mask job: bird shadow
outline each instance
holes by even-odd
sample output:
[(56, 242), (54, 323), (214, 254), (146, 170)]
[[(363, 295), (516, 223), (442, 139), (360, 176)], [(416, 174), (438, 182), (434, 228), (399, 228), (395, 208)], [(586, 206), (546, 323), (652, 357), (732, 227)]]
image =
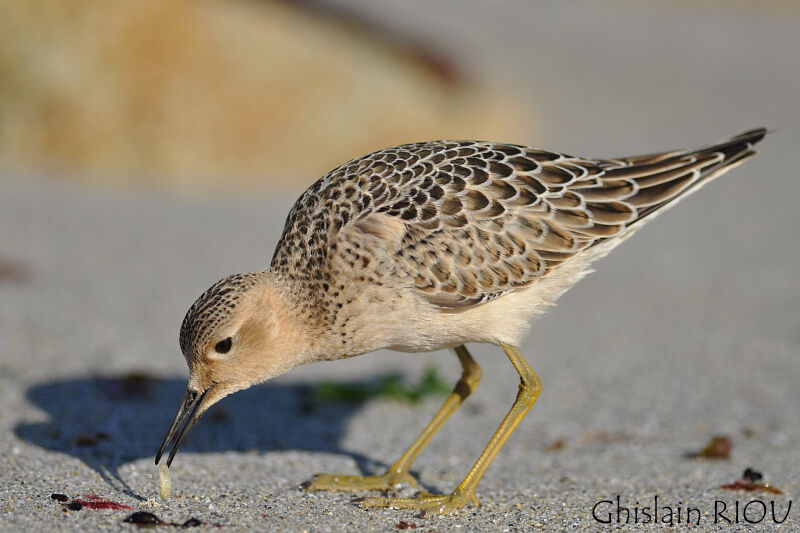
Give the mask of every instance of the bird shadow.
[[(120, 475), (119, 467), (133, 461), (153, 456), (177, 409), (186, 388), (186, 379), (161, 379), (138, 373), (124, 375), (80, 378), (52, 381), (31, 386), (26, 393), (27, 399), (48, 414), (45, 422), (20, 422), (14, 429), (18, 437), (42, 448), (67, 454), (77, 458), (95, 471), (112, 487), (140, 500), (146, 499), (135, 493)], [(250, 451), (307, 450), (345, 455), (354, 459), (362, 473), (373, 472), (382, 465), (361, 454), (343, 449), (340, 444), (349, 420), (364, 402), (324, 403), (315, 400), (311, 386), (273, 382), (232, 395), (210, 409), (193, 430), (180, 452), (213, 453), (232, 451)]]

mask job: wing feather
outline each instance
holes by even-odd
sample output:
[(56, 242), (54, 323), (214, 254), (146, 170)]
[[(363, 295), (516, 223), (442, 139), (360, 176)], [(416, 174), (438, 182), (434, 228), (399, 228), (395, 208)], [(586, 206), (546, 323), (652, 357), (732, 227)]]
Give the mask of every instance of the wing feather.
[(336, 243), (347, 242), (364, 250), (361, 254), (380, 254), (382, 267), (403, 275), (424, 299), (445, 309), (475, 305), (536, 282), (585, 249), (625, 234), (655, 211), (673, 202), (755, 153), (752, 148), (767, 132), (758, 128), (703, 148), (602, 160), (584, 159), (520, 146), (474, 141), (441, 141), (399, 146), (371, 154), (342, 165), (317, 182), (294, 204), (272, 264), (288, 275), (300, 265), (323, 272), (342, 251)]

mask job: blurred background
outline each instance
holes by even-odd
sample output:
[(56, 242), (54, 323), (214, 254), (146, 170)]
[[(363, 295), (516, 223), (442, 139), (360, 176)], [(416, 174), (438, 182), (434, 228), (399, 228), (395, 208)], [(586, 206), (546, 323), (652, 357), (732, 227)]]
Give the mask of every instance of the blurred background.
[[(737, 128), (769, 119), (726, 93), (730, 83), (753, 83), (753, 98), (776, 102), (770, 93), (794, 90), (798, 66), (788, 54), (780, 70), (780, 50), (791, 44), (749, 39), (748, 34), (763, 24), (796, 25), (796, 1), (672, 2), (668, 8), (657, 2), (615, 2), (607, 9), (591, 8), (609, 19), (593, 27), (574, 27), (575, 22), (592, 16), (583, 2), (567, 2), (540, 12), (529, 2), (510, 2), (498, 7), (478, 2), (417, 4), (400, 2), (344, 0), (286, 0), (92, 2), (81, 0), (33, 2), (11, 0), (0, 5), (0, 161), (7, 170), (26, 172), (43, 170), (59, 178), (106, 184), (145, 185), (179, 193), (236, 195), (304, 189), (310, 179), (353, 157), (390, 145), (433, 138), (473, 138), (556, 145), (598, 151), (631, 146), (623, 133), (633, 130), (646, 147), (674, 122), (683, 131), (713, 124), (721, 136), (730, 122)], [(634, 40), (653, 31), (653, 25), (674, 30), (668, 41), (645, 51), (637, 47)], [(727, 122), (692, 111), (710, 104), (726, 114)], [(592, 145), (580, 142), (582, 130), (611, 141)], [(738, 42), (747, 55), (729, 54), (729, 41)], [(622, 79), (629, 83), (610, 97), (608, 89)], [(702, 44), (680, 37), (705, 32)]]
[(237, 194), (303, 188), (309, 177), (318, 176), (347, 159), (390, 145), (430, 138), (520, 136), (524, 120), (513, 112), (516, 101), (505, 85), (469, 69), (465, 61), (402, 27), (368, 16), (354, 6), (312, 1), (161, 2), (157, 1), (96, 3), (80, 0), (61, 2), (9, 2), (0, 7), (0, 92), (0, 155), (4, 164), (19, 169), (47, 169), (77, 179), (105, 183), (146, 184), (180, 192)]
[[(587, 500), (620, 491), (651, 499), (653, 493), (714, 501), (713, 489), (753, 465), (792, 496), (800, 490), (797, 408), (800, 403), (800, 266), (797, 151), (800, 143), (800, 3), (795, 0), (646, 0), (485, 2), (480, 0), (230, 0), (172, 1), (6, 0), (0, 3), (0, 485), (7, 488), (2, 526), (46, 531), (62, 513), (41, 495), (97, 491), (132, 505), (154, 495), (152, 456), (179, 402), (188, 372), (177, 346), (178, 328), (188, 306), (209, 285), (226, 274), (265, 268), (294, 199), (321, 175), (348, 159), (394, 144), (440, 138), (500, 140), (589, 157), (612, 157), (703, 145), (752, 127), (772, 128), (755, 157), (659, 219), (596, 266), (599, 271), (564, 296), (558, 308), (537, 322), (522, 349), (545, 383), (545, 392), (479, 485), (486, 505), (467, 527), (484, 531), (507, 519), (522, 529), (547, 516), (562, 527), (585, 520)], [(219, 413), (200, 423), (173, 468), (178, 498), (158, 512), (199, 513), (203, 519), (239, 524), (263, 523), (263, 507), (226, 505), (223, 496), (305, 511), (285, 530), (337, 530), (342, 524), (318, 513), (348, 500), (346, 495), (307, 496), (292, 489), (314, 471), (375, 471), (399, 454), (440, 400), (431, 397), (416, 405), (380, 400), (335, 407), (308, 404), (309, 388), (327, 380), (373, 384), (395, 372), (414, 385), (433, 367), (447, 384), (459, 374), (456, 359), (449, 354), (407, 355), (384, 352), (330, 364), (309, 365), (222, 403)], [(416, 465), (428, 487), (442, 490), (458, 482), (514, 398), (516, 374), (493, 346), (474, 347), (485, 378), (466, 409), (455, 417)], [(688, 462), (683, 455), (721, 433), (734, 442), (728, 463)], [(341, 505), (352, 526), (393, 527), (390, 515), (363, 514)], [(118, 524), (119, 516), (84, 513), (81, 519)]]

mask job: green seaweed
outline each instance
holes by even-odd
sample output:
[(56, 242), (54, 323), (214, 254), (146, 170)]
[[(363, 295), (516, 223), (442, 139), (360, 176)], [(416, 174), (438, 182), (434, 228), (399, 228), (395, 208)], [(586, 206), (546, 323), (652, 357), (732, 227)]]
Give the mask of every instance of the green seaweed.
[(450, 392), (451, 388), (440, 378), (436, 369), (431, 367), (426, 369), (419, 381), (415, 384), (406, 383), (402, 375), (394, 373), (382, 375), (376, 379), (362, 382), (346, 382), (342, 383), (330, 382), (324, 382), (312, 387), (312, 398), (319, 402), (351, 403), (361, 403), (374, 398), (383, 398), (404, 403), (415, 404), (427, 397), (444, 395)]

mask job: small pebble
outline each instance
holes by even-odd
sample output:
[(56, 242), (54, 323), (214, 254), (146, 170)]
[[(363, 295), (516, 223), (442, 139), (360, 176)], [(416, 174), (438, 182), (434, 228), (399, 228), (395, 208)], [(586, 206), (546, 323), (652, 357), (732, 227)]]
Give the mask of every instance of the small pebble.
[(154, 514), (149, 512), (142, 511), (138, 511), (133, 513), (123, 520), (124, 522), (131, 523), (142, 526), (162, 525), (164, 522), (160, 519)]
[(757, 482), (763, 479), (763, 474), (749, 467), (744, 471), (742, 478), (745, 480), (752, 482)]

